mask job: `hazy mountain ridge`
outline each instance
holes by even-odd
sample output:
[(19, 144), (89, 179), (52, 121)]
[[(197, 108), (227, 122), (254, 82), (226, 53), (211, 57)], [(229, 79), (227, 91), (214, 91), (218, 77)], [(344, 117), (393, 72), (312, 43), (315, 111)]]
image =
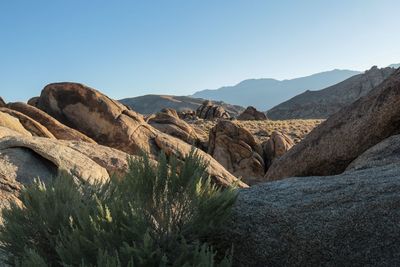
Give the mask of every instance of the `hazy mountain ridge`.
[(345, 80), (339, 83), (321, 90), (315, 91), (308, 90), (274, 107), (267, 112), (269, 118), (282, 120), (283, 119), (325, 119), (342, 108), (352, 103), (361, 97), (369, 93), (372, 89), (380, 84), (394, 72), (396, 68), (388, 67), (380, 69), (375, 66), (369, 70), (361, 74), (356, 75)]
[(342, 81), (361, 72), (357, 71), (336, 69), (335, 70), (323, 72), (304, 77), (284, 80), (278, 80), (269, 78), (257, 79), (251, 79), (245, 80), (233, 86), (227, 86), (212, 90), (209, 89), (196, 92), (191, 96), (214, 100), (220, 100), (229, 103), (244, 106), (253, 106), (260, 110), (266, 110), (289, 99), (294, 96), (307, 90), (316, 90), (330, 86)]
[[(143, 96), (121, 99), (120, 102), (128, 106), (134, 110), (142, 114), (153, 114), (158, 112), (164, 108), (171, 108), (179, 111), (196, 110), (205, 100), (205, 99), (186, 96), (160, 95), (145, 95)], [(229, 114), (236, 116), (245, 109), (241, 106), (228, 104), (221, 101), (213, 101), (213, 103), (217, 105), (221, 105)]]

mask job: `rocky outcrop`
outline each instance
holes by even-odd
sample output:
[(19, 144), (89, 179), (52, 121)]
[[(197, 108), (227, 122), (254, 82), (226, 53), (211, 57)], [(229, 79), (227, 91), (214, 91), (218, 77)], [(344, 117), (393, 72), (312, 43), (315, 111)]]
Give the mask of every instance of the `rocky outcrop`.
[(12, 116), (7, 113), (0, 111), (0, 127), (3, 127), (14, 131), (22, 135), (28, 136), (32, 136), (32, 134), (24, 128), (24, 127), (18, 119)]
[(62, 140), (74, 140), (87, 142), (91, 143), (95, 143), (95, 141), (80, 132), (65, 125), (61, 123), (43, 111), (33, 106), (19, 102), (14, 103), (8, 103), (7, 107), (13, 110), (15, 110), (26, 115), (47, 128), (48, 131), (56, 138)]
[[(157, 158), (161, 151), (169, 154), (173, 154), (182, 159), (193, 147), (184, 142), (169, 135), (162, 133), (145, 122), (141, 115), (127, 108), (118, 102), (111, 99), (97, 91), (81, 84), (73, 83), (57, 83), (46, 86), (42, 92), (38, 104), (40, 108), (61, 122), (85, 134), (100, 144), (119, 149), (129, 154), (136, 155), (148, 154), (153, 159)], [(196, 150), (204, 160), (208, 162), (208, 170), (210, 175), (217, 184), (224, 185), (228, 185), (238, 180), (227, 171), (216, 161), (210, 156), (200, 150)], [(239, 186), (247, 186), (240, 182)]]
[[(46, 160), (45, 164), (51, 163), (55, 166), (57, 170), (64, 170), (77, 177), (90, 181), (105, 181), (109, 176), (105, 168), (102, 167), (86, 156), (75, 150), (63, 145), (56, 140), (38, 137), (34, 138), (24, 137), (12, 136), (3, 138), (0, 142), (0, 151), (3, 155), (3, 150), (17, 148), (23, 148), (34, 152), (34, 154), (41, 157)], [(30, 180), (34, 178), (34, 176), (30, 175), (26, 177), (21, 177), (16, 180), (26, 178)], [(42, 179), (50, 179), (51, 177), (43, 175), (44, 176), (36, 176)], [(23, 167), (18, 165), (18, 170)], [(28, 168), (30, 166), (24, 166)], [(21, 181), (25, 183), (26, 181)]]
[(230, 249), (233, 243), (234, 250), (233, 257), (234, 266), (400, 266), (400, 226), (398, 222), (400, 215), (400, 169), (398, 165), (345, 173), (341, 175), (325, 177), (292, 178), (262, 184), (241, 190), (232, 213), (232, 218), (225, 229), (219, 236), (226, 241), (226, 248)]
[(352, 103), (358, 99), (368, 94), (373, 88), (377, 86), (390, 76), (396, 69), (388, 67), (387, 68), (379, 69), (375, 66), (369, 70), (362, 74), (358, 74), (339, 83), (318, 91), (307, 91), (294, 97), (289, 100), (278, 105), (268, 111), (268, 117), (275, 120), (300, 119), (325, 119), (338, 111), (342, 108)]
[(148, 118), (147, 121), (150, 125), (164, 133), (168, 134), (184, 141), (189, 144), (199, 147), (204, 146), (203, 144), (207, 142), (207, 140), (200, 140), (201, 135), (197, 135), (196, 131), (187, 123), (181, 119), (179, 117), (176, 111), (172, 109), (163, 109), (162, 111)]
[(178, 112), (179, 119), (180, 118), (184, 120), (190, 121), (199, 119), (194, 110), (190, 110), (186, 111), (182, 111)]
[(294, 146), (294, 142), (290, 137), (283, 133), (277, 131), (273, 131), (269, 139), (262, 144), (264, 159), (266, 170), (271, 165), (274, 160), (282, 156), (293, 146)]
[(11, 200), (17, 200), (18, 193), (22, 186), (32, 183), (34, 178), (40, 177), (43, 182), (47, 182), (57, 175), (59, 171), (63, 170), (77, 178), (89, 182), (99, 182), (107, 180), (112, 175), (118, 175), (122, 174), (127, 170), (128, 166), (127, 162), (129, 155), (121, 151), (96, 144), (78, 141), (62, 141), (38, 137), (32, 137), (24, 136), (7, 128), (0, 127), (0, 208), (7, 206)]
[(266, 178), (270, 180), (274, 180), (294, 176), (330, 175), (342, 173), (350, 163), (369, 148), (375, 145), (390, 136), (400, 133), (400, 70), (397, 70), (393, 75), (374, 89), (366, 96), (361, 98), (349, 106), (344, 108), (330, 117), (324, 122), (317, 127), (301, 142), (294, 147), (278, 160), (276, 160), (268, 170)]
[(6, 105), (5, 100), (4, 102), (3, 98), (0, 97), (0, 107), (5, 107)]
[(246, 108), (247, 109), (236, 118), (239, 120), (265, 120), (267, 119), (266, 115), (262, 112), (259, 111), (255, 108), (251, 106), (250, 106)]
[(17, 111), (9, 109), (10, 108), (0, 108), (0, 112), (7, 114), (17, 119), (26, 130), (29, 131), (32, 136), (36, 136), (50, 138), (54, 139), (55, 138), (53, 134), (45, 127), (44, 126), (33, 119)]
[(39, 97), (32, 97), (34, 98), (30, 98), (27, 103), (27, 104), (32, 106), (37, 107), (39, 99)]
[[(204, 103), (204, 99), (187, 96), (163, 95), (158, 95), (150, 94), (152, 95), (147, 95), (119, 100), (123, 104), (142, 114), (148, 115), (153, 114), (160, 112), (163, 108), (170, 108), (175, 110), (179, 112), (186, 112), (195, 110)], [(232, 116), (236, 116), (245, 109), (241, 106), (228, 104), (221, 101), (214, 101), (214, 104), (221, 106)]]
[(400, 163), (400, 135), (395, 135), (386, 139), (374, 146), (370, 148), (354, 160), (346, 169), (346, 171), (352, 171), (391, 165), (398, 166)]
[(226, 119), (230, 118), (230, 116), (228, 112), (226, 112), (224, 108), (220, 106), (212, 104), (212, 102), (207, 100), (206, 102), (205, 100), (201, 106), (197, 108), (196, 113), (197, 116), (202, 119), (212, 120), (215, 119)]
[(262, 158), (262, 150), (261, 145), (257, 144), (253, 136), (245, 129), (228, 120), (220, 120), (211, 130), (209, 136), (209, 144), (208, 153), (230, 172), (238, 177), (242, 177), (243, 181), (249, 184), (253, 184), (259, 181), (264, 175), (264, 162)]

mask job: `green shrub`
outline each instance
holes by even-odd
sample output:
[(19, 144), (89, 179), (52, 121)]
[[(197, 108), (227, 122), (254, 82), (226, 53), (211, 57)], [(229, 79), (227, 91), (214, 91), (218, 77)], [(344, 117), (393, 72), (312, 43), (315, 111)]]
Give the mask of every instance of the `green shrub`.
[(107, 184), (89, 185), (82, 182), (77, 183), (72, 176), (62, 173), (47, 186), (38, 180), (21, 191), (20, 198), (24, 206), (12, 204), (10, 208), (3, 210), (4, 225), (0, 229), (1, 248), (8, 264), (16, 266), (102, 266), (106, 267), (129, 266), (231, 266), (229, 254), (222, 255), (213, 250), (209, 237), (217, 232), (229, 215), (231, 207), (236, 199), (236, 193), (234, 188), (222, 190), (212, 184), (198, 155), (193, 152), (183, 162), (161, 155), (157, 165), (153, 167), (147, 157), (131, 161), (127, 174), (123, 177), (113, 177)]

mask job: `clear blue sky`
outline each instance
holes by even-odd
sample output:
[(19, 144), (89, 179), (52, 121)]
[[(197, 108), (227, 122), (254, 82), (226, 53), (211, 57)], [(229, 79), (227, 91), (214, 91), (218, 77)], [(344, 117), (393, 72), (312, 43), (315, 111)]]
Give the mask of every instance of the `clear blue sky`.
[(99, 89), (115, 98), (134, 96), (150, 93), (164, 93), (186, 95), (198, 90), (234, 84), (244, 79), (267, 77), (282, 79), (296, 77), (336, 68), (364, 70), (375, 64), (381, 66), (400, 62), (400, 39), (399, 28), (400, 0), (314, 0), (292, 1), (278, 0), (274, 1), (262, 0), (145, 0), (141, 1), (39, 0), (0, 0), (0, 95), (9, 101), (24, 100), (39, 94), (45, 84), (60, 81), (77, 81)]

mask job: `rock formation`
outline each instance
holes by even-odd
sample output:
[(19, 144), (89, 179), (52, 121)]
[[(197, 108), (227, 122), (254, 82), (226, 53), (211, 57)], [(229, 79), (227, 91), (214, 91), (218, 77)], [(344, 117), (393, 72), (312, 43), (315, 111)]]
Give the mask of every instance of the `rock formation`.
[(162, 111), (148, 118), (147, 121), (150, 125), (164, 133), (168, 134), (184, 141), (189, 144), (193, 145), (197, 147), (203, 147), (207, 140), (200, 138), (206, 135), (203, 132), (203, 135), (198, 135), (195, 130), (187, 123), (178, 117), (178, 115), (176, 111), (172, 109), (163, 109)]
[[(174, 109), (179, 112), (187, 112), (192, 110), (196, 110), (204, 101), (204, 99), (187, 96), (161, 95), (158, 95), (150, 94), (152, 95), (147, 95), (119, 100), (120, 102), (138, 112), (147, 115), (154, 114), (160, 111), (165, 108), (169, 108)], [(232, 116), (236, 116), (242, 112), (245, 109), (241, 106), (228, 104), (221, 101), (214, 101), (214, 104), (221, 106)]]
[(7, 107), (13, 110), (15, 110), (28, 116), (42, 125), (47, 128), (48, 131), (58, 139), (63, 140), (78, 140), (86, 142), (95, 143), (95, 141), (83, 134), (78, 131), (67, 126), (61, 123), (43, 111), (33, 106), (19, 102), (14, 103), (8, 103)]
[(277, 131), (273, 131), (269, 139), (262, 144), (264, 159), (266, 170), (272, 164), (273, 160), (274, 160), (284, 155), (294, 144), (293, 140), (288, 136), (283, 133)]
[(225, 240), (227, 249), (234, 247), (233, 260), (235, 266), (400, 266), (400, 226), (398, 222), (400, 215), (400, 169), (398, 164), (393, 166), (375, 168), (326, 177), (291, 178), (262, 184), (241, 190), (233, 211), (231, 222), (226, 224), (225, 231), (219, 235)]
[(236, 118), (239, 120), (265, 120), (267, 119), (266, 115), (262, 112), (259, 111), (255, 108), (251, 106), (250, 106), (246, 108), (247, 109)]
[(6, 105), (5, 100), (4, 102), (3, 98), (0, 97), (0, 107), (5, 107)]
[(208, 153), (230, 172), (238, 177), (242, 177), (243, 181), (249, 184), (253, 184), (259, 181), (264, 175), (264, 162), (262, 158), (262, 150), (261, 145), (257, 144), (253, 136), (245, 129), (228, 120), (220, 120), (211, 130), (209, 136), (209, 144)]
[(32, 134), (27, 130), (24, 127), (18, 119), (4, 112), (0, 111), (0, 127), (4, 127), (8, 129), (12, 130), (19, 133), (19, 134), (27, 136), (32, 136)]
[[(141, 115), (127, 108), (118, 102), (111, 99), (97, 91), (81, 84), (73, 83), (57, 83), (48, 85), (44, 88), (38, 102), (38, 107), (64, 124), (85, 134), (100, 144), (115, 148), (133, 155), (141, 155), (146, 152), (153, 159), (157, 158), (161, 151), (182, 158), (189, 153), (193, 147), (180, 140), (159, 131), (146, 123)], [(196, 150), (205, 161), (209, 162), (207, 169), (213, 179), (217, 184), (224, 185), (233, 184), (237, 179), (227, 171), (216, 161), (210, 156), (200, 150)], [(246, 186), (243, 182), (238, 186)]]
[(374, 146), (370, 148), (354, 160), (346, 169), (346, 171), (351, 171), (378, 167), (383, 166), (394, 165), (393, 167), (399, 166), (400, 162), (400, 135), (395, 135), (386, 139)]
[(7, 114), (17, 119), (24, 128), (28, 131), (29, 131), (32, 136), (36, 136), (50, 138), (54, 139), (55, 138), (53, 134), (45, 127), (33, 119), (17, 111), (9, 109), (10, 108), (0, 108), (0, 112)]
[(197, 116), (202, 119), (212, 120), (214, 119), (218, 119), (223, 118), (221, 119), (226, 119), (230, 118), (230, 116), (228, 112), (226, 112), (224, 108), (220, 106), (212, 104), (212, 102), (207, 100), (206, 99), (201, 106), (197, 108), (196, 113)]
[(393, 73), (395, 69), (390, 67), (379, 69), (375, 66), (364, 73), (353, 76), (342, 82), (318, 91), (307, 91), (294, 97), (289, 100), (278, 105), (268, 111), (268, 117), (275, 120), (300, 119), (325, 119), (347, 105), (349, 105), (361, 97), (366, 95), (375, 87), (381, 83)]
[(338, 174), (344, 171), (351, 162), (366, 150), (371, 147), (390, 136), (400, 133), (400, 70), (397, 70), (395, 73), (368, 94), (330, 117), (324, 122), (317, 127), (301, 142), (294, 147), (278, 160), (276, 160), (268, 170), (265, 177), (270, 180), (280, 179), (285, 177), (298, 176), (329, 175)]
[(27, 104), (32, 106), (37, 107), (38, 103), (39, 97), (32, 97), (34, 98), (30, 98), (27, 103)]

